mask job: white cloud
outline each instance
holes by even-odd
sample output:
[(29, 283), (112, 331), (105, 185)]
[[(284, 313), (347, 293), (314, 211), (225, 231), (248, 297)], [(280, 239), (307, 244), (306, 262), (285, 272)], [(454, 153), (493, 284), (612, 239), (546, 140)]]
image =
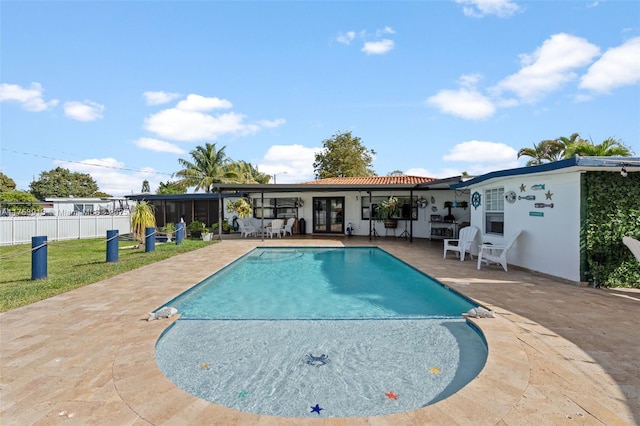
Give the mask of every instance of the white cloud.
[(275, 145), (270, 147), (258, 165), (259, 171), (272, 175), (277, 173), (277, 183), (297, 183), (314, 180), (314, 173), (313, 164), (315, 160), (315, 154), (321, 150), (321, 148), (310, 148), (297, 144), (292, 145)]
[(382, 29), (380, 29), (376, 30), (376, 37), (380, 37), (386, 34), (395, 34), (395, 32), (392, 27), (387, 26)]
[(519, 6), (515, 2), (508, 0), (454, 0), (459, 4), (463, 5), (463, 13), (467, 16), (479, 18), (489, 15), (494, 15), (500, 17), (510, 17), (520, 10)]
[(215, 109), (228, 109), (232, 108), (232, 103), (229, 101), (224, 99), (220, 99), (216, 97), (211, 98), (193, 94), (189, 94), (186, 99), (181, 101), (177, 104), (176, 108), (185, 111), (199, 111), (197, 112), (209, 111)]
[(552, 35), (531, 55), (521, 55), (522, 68), (516, 73), (505, 78), (492, 89), (498, 95), (503, 91), (509, 91), (515, 93), (523, 102), (534, 102), (549, 93), (557, 89), (566, 83), (576, 79), (577, 75), (573, 70), (588, 65), (599, 52), (599, 48), (584, 39), (563, 33)]
[(343, 44), (348, 45), (355, 39), (356, 35), (355, 31), (349, 31), (345, 33), (340, 32), (336, 38), (338, 42)]
[(0, 84), (0, 102), (5, 101), (15, 101), (21, 104), (21, 106), (24, 110), (36, 112), (43, 111), (55, 107), (59, 101), (55, 99), (45, 102), (43, 98), (43, 94), (44, 90), (40, 84), (33, 82), (29, 88), (24, 88), (15, 84), (8, 84), (6, 83)]
[(182, 154), (186, 152), (186, 151), (179, 147), (175, 145), (168, 142), (152, 138), (147, 138), (143, 137), (136, 140), (134, 144), (140, 148), (153, 151), (160, 152), (165, 152), (178, 154)]
[(74, 120), (87, 122), (88, 121), (94, 121), (103, 117), (102, 113), (104, 110), (104, 106), (89, 100), (82, 101), (84, 102), (75, 101), (65, 102), (64, 107), (64, 111), (66, 116)]
[(147, 91), (143, 93), (143, 95), (146, 101), (147, 105), (158, 105), (167, 103), (181, 96), (179, 93), (166, 92), (162, 91)]
[(442, 90), (426, 100), (426, 104), (437, 107), (443, 112), (467, 119), (476, 120), (486, 119), (495, 113), (495, 107), (491, 101), (479, 92), (462, 88), (458, 90)]
[(517, 162), (517, 151), (513, 148), (505, 144), (495, 142), (471, 140), (460, 143), (451, 148), (448, 154), (442, 157), (444, 161), (475, 162), (483, 162), (505, 164), (503, 163)]
[(191, 94), (184, 100), (179, 102), (176, 107), (162, 110), (147, 117), (144, 122), (145, 129), (164, 139), (179, 141), (193, 141), (214, 140), (223, 135), (244, 135), (257, 133), (265, 128), (275, 128), (285, 124), (285, 119), (263, 120), (252, 123), (246, 123), (244, 115), (235, 112), (231, 112), (215, 115), (204, 112), (213, 109), (227, 109), (232, 107), (231, 102), (215, 98), (209, 98)]
[(280, 126), (286, 123), (286, 120), (282, 119), (276, 119), (274, 120), (260, 120), (256, 122), (257, 125), (261, 127), (268, 128), (275, 128)]
[(581, 79), (579, 87), (603, 93), (607, 93), (615, 88), (623, 86), (632, 85), (640, 81), (640, 37), (636, 37), (619, 46), (610, 49), (603, 54), (599, 60), (592, 64), (588, 71)]
[(434, 173), (431, 172), (426, 169), (422, 168), (408, 168), (404, 173), (409, 176), (416, 176), (431, 177), (435, 177)]
[(97, 159), (86, 159), (79, 162), (74, 162), (54, 161), (55, 164), (68, 169), (73, 172), (86, 173), (91, 175), (98, 185), (100, 191), (116, 196), (131, 194), (140, 192), (143, 180), (148, 180), (152, 189), (156, 188), (161, 179), (154, 169), (150, 167), (146, 167), (139, 170), (132, 171), (128, 171), (124, 163), (113, 158), (101, 158)]
[(377, 55), (384, 54), (388, 52), (394, 48), (394, 42), (389, 39), (382, 39), (384, 40), (369, 42), (365, 42), (363, 47), (361, 50), (367, 54), (371, 55), (373, 54)]

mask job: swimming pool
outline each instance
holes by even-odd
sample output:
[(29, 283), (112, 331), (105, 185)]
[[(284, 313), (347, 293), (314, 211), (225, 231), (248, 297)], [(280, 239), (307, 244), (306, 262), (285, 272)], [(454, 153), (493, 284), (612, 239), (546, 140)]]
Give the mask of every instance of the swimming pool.
[(156, 345), (156, 359), (162, 372), (179, 387), (203, 399), (246, 412), (289, 417), (345, 417), (389, 414), (418, 408), (438, 401), (456, 392), (480, 372), (486, 360), (487, 346), (481, 334), (460, 316), (475, 304), (380, 249), (367, 248), (264, 248), (256, 249), (168, 303), (180, 310), (181, 318), (161, 336)]

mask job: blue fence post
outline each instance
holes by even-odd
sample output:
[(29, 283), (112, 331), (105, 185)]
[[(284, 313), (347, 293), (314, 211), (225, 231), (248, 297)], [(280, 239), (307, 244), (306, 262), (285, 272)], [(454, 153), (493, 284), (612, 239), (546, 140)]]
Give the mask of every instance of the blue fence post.
[(185, 226), (184, 222), (180, 222), (176, 224), (176, 244), (181, 244), (184, 238), (185, 230)]
[(118, 239), (119, 231), (117, 230), (107, 230), (106, 239), (107, 237), (106, 250), (106, 262), (118, 262), (118, 253), (119, 243)]
[(48, 254), (47, 247), (47, 236), (32, 236), (32, 280), (35, 280), (47, 278), (47, 258)]
[(145, 230), (145, 252), (151, 252), (155, 250), (155, 228), (153, 227), (146, 227)]

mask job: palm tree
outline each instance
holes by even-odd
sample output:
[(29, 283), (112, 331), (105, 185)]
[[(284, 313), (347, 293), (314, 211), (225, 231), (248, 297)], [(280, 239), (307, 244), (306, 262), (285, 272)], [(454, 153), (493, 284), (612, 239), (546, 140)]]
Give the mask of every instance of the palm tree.
[(192, 158), (192, 162), (181, 158), (177, 160), (184, 169), (176, 172), (176, 176), (183, 178), (177, 182), (187, 187), (194, 186), (196, 192), (202, 189), (207, 193), (211, 192), (213, 183), (219, 183), (226, 182), (227, 174), (227, 169), (229, 162), (224, 151), (226, 146), (218, 150), (215, 144), (205, 143), (205, 146), (198, 146), (190, 152)]
[(233, 161), (227, 166), (226, 179), (229, 183), (250, 183), (267, 184), (271, 178), (271, 175), (259, 171), (258, 168), (247, 162), (243, 161)]
[(533, 143), (533, 148), (521, 148), (518, 153), (518, 158), (525, 156), (532, 157), (526, 164), (527, 166), (543, 164), (546, 160), (546, 162), (556, 161), (562, 157), (563, 144), (557, 140), (544, 140), (537, 144)]
[(591, 141), (584, 140), (580, 143), (577, 143), (568, 147), (565, 151), (565, 158), (569, 158), (576, 155), (583, 156), (597, 156), (601, 157), (616, 156), (628, 157), (633, 155), (633, 151), (622, 142), (611, 137), (609, 137), (599, 144), (595, 144)]
[(527, 166), (536, 165), (573, 157), (576, 155), (585, 156), (632, 156), (634, 152), (620, 141), (611, 137), (606, 139), (600, 144), (595, 144), (591, 141), (582, 139), (578, 133), (574, 133), (569, 137), (559, 137), (553, 140), (543, 140), (538, 144), (534, 144), (534, 148), (521, 148), (518, 153), (518, 159), (522, 156), (527, 156), (532, 158), (526, 164)]

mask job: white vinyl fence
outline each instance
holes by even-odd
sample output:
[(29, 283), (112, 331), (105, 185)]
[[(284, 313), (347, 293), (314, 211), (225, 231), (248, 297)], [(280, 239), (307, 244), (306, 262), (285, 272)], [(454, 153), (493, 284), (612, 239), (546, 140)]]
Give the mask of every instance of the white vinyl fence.
[(55, 241), (77, 239), (106, 237), (106, 231), (118, 229), (120, 235), (131, 233), (130, 215), (96, 215), (94, 216), (39, 216), (17, 217), (0, 217), (0, 245), (9, 245), (31, 243), (32, 236), (47, 236), (47, 241)]

